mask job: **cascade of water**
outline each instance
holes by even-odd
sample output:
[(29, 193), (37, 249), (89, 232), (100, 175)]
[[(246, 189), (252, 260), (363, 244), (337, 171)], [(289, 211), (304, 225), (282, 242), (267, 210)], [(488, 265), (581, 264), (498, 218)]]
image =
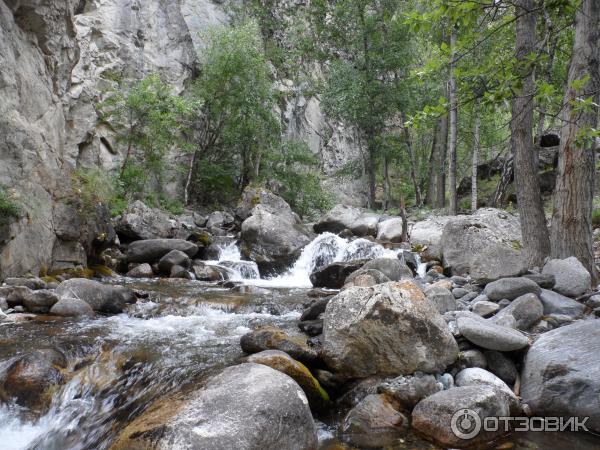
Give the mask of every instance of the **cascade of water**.
[(212, 261), (206, 261), (207, 264), (228, 268), (231, 273), (231, 280), (238, 281), (252, 279), (257, 279), (260, 277), (258, 267), (254, 261), (245, 261), (241, 259), (241, 252), (235, 240), (219, 248), (219, 259)]

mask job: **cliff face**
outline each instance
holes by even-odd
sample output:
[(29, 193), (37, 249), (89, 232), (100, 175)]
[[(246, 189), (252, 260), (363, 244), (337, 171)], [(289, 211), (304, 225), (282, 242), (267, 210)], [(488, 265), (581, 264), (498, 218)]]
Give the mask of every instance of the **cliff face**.
[[(71, 193), (69, 173), (76, 167), (100, 166), (110, 168), (122, 159), (121, 150), (109, 130), (99, 123), (95, 105), (118, 78), (140, 77), (157, 71), (181, 92), (197, 69), (196, 52), (202, 45), (201, 32), (212, 26), (228, 23), (229, 5), (205, 0), (0, 0), (0, 184), (8, 188), (23, 207), (22, 218), (0, 231), (0, 277), (80, 264), (85, 264), (86, 254), (82, 246), (81, 225), (75, 211), (69, 205)], [(289, 94), (280, 114), (287, 133), (307, 140), (311, 148), (321, 159), (324, 173), (331, 174), (360, 154), (353, 133), (327, 121), (316, 98), (307, 98), (286, 79), (279, 83)], [(337, 191), (348, 202), (360, 202), (359, 185), (349, 182)]]

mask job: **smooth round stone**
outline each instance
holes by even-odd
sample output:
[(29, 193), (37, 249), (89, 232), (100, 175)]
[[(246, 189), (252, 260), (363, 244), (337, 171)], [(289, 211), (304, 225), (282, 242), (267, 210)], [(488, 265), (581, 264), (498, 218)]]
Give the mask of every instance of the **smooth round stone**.
[(479, 320), (468, 317), (459, 317), (457, 322), (460, 333), (467, 339), (474, 344), (486, 349), (502, 351), (511, 351), (520, 349), (526, 347), (529, 343), (527, 337), (518, 331), (513, 329), (494, 324), (484, 320)]

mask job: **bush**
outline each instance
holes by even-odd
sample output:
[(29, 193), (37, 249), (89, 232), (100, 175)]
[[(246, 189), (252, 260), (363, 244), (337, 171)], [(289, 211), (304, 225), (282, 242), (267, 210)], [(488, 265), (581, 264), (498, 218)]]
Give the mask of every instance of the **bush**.
[(91, 169), (79, 169), (73, 172), (71, 176), (73, 190), (78, 197), (77, 199), (81, 213), (85, 215), (93, 214), (98, 203), (104, 204), (110, 211), (113, 216), (120, 214), (127, 206), (127, 202), (123, 195), (122, 184), (118, 177), (110, 175), (104, 170), (100, 168), (93, 168)]
[(600, 209), (594, 209), (592, 213), (592, 223), (594, 227), (600, 227)]
[(9, 220), (16, 218), (20, 214), (21, 208), (11, 196), (6, 192), (5, 188), (0, 186), (0, 225), (5, 225), (11, 221)]

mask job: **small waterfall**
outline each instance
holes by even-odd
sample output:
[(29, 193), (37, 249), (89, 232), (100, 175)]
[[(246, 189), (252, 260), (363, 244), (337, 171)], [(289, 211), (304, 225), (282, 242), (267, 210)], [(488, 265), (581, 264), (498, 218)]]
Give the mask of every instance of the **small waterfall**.
[(266, 280), (257, 280), (251, 284), (268, 287), (286, 287), (309, 288), (313, 286), (310, 280), (310, 274), (316, 270), (320, 269), (331, 263), (336, 262), (367, 258), (397, 258), (400, 250), (389, 250), (374, 242), (362, 238), (350, 241), (328, 232), (318, 236), (304, 248), (299, 258), (287, 272), (279, 276)]
[(247, 280), (251, 280), (260, 278), (257, 264), (252, 261), (245, 261), (241, 259), (241, 252), (235, 240), (227, 244), (220, 248), (219, 259), (215, 261), (206, 261), (207, 264), (216, 266), (225, 267), (232, 274), (231, 279), (235, 281)]

